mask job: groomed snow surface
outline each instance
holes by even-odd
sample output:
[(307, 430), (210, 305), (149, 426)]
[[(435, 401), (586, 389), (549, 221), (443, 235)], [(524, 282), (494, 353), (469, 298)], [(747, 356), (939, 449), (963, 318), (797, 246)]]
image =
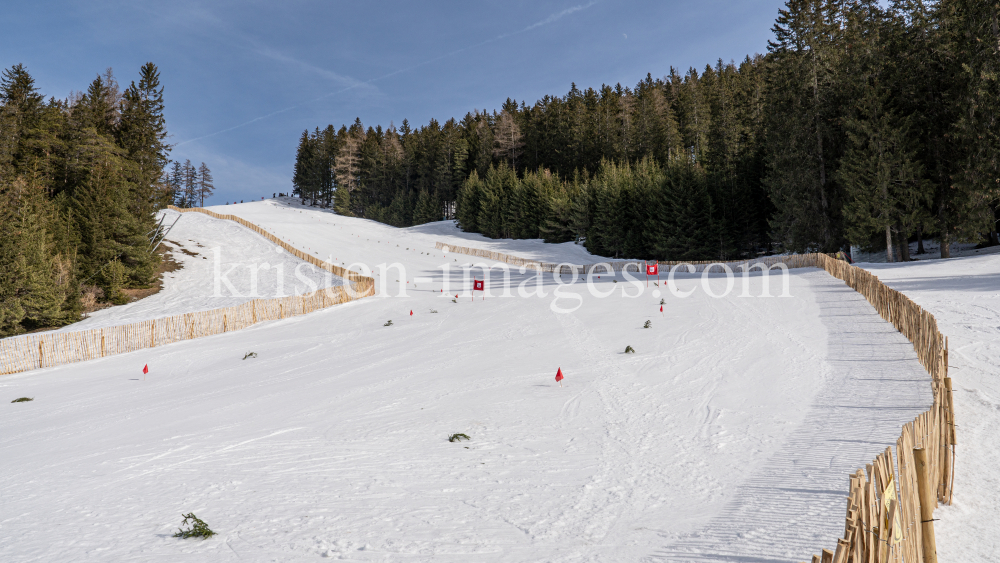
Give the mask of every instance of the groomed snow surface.
[[(511, 297), (501, 297), (494, 269), (492, 297), (462, 295), (462, 264), (484, 260), (434, 250), (434, 241), (484, 248), (556, 262), (599, 262), (580, 245), (491, 240), (463, 233), (446, 221), (403, 230), (300, 206), (292, 199), (215, 208), (242, 216), (301, 248), (342, 265), (400, 262), (407, 275), (388, 269), (384, 295), (240, 331), (93, 361), (0, 377), (0, 561), (309, 561), (324, 557), (358, 561), (801, 561), (834, 544), (843, 531), (848, 475), (895, 441), (902, 425), (930, 406), (929, 378), (917, 362), (912, 346), (851, 289), (816, 268), (790, 271), (789, 297), (762, 298), (761, 276), (749, 278), (750, 297), (741, 298), (740, 280), (726, 298), (709, 297), (698, 274), (677, 276), (680, 291), (694, 290), (687, 299), (604, 275), (595, 285), (611, 296), (596, 298), (581, 283), (559, 289), (554, 278), (513, 273)], [(939, 536), (942, 555), (970, 534), (947, 521), (956, 510), (980, 516), (990, 508), (971, 504), (978, 493), (960, 449), (955, 507), (944, 508)], [(954, 369), (960, 426), (969, 403), (989, 394), (981, 415), (997, 420), (997, 395), (982, 382), (961, 383), (962, 368)], [(194, 512), (219, 534), (205, 541), (172, 538), (187, 512)], [(233, 224), (187, 213), (181, 221), (210, 233)], [(180, 238), (207, 248), (226, 241), (193, 229)], [(985, 374), (1000, 350), (983, 345), (975, 354)], [(707, 290), (724, 293), (726, 278), (712, 275)], [(177, 299), (159, 310), (176, 315), (189, 305)], [(940, 293), (943, 301), (969, 288), (956, 283)], [(986, 561), (983, 549), (949, 560)], [(259, 237), (261, 261), (272, 259), (274, 250)], [(560, 366), (567, 377), (562, 388), (552, 379)], [(453, 433), (466, 433), (471, 441), (447, 442)], [(781, 294), (781, 283), (771, 275), (771, 295)], [(969, 334), (988, 327), (976, 317)], [(984, 272), (1000, 272), (996, 262), (982, 266)], [(9, 404), (20, 396), (35, 397), (33, 402)], [(963, 349), (954, 330), (951, 350)]]

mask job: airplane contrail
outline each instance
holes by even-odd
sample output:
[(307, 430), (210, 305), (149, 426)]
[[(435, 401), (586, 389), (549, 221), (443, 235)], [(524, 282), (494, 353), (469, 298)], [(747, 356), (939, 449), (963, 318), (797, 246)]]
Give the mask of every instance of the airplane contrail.
[(468, 46), (441, 55), (421, 62), (406, 68), (394, 71), (323, 95), (255, 118), (228, 128), (177, 143), (175, 147), (229, 132), (292, 110), (357, 88), (378, 81), (403, 73), (408, 72), (451, 56), (514, 36), (522, 34), (532, 30), (555, 22), (564, 17), (586, 9), (598, 3), (600, 0), (593, 0), (586, 4), (574, 6), (553, 14), (520, 30), (508, 33)]

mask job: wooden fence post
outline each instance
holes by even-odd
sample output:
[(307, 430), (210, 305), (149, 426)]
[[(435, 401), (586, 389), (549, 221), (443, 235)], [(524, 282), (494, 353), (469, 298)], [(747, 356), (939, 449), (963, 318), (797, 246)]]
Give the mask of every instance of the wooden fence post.
[(921, 531), (924, 563), (937, 563), (936, 552), (936, 546), (933, 523), (933, 513), (935, 500), (933, 496), (934, 492), (929, 482), (930, 474), (926, 452), (923, 448), (914, 448), (913, 452), (915, 469), (917, 474), (917, 482), (920, 507)]

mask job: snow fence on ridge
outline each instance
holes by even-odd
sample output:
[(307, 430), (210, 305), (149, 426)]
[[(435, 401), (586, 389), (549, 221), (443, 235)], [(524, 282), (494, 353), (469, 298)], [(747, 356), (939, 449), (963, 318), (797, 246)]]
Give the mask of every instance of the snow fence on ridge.
[[(686, 272), (722, 272), (761, 266), (765, 270), (774, 266), (821, 268), (859, 293), (889, 322), (912, 343), (921, 364), (931, 377), (933, 400), (932, 407), (904, 426), (896, 443), (895, 461), (889, 446), (864, 468), (851, 474), (844, 537), (837, 540), (835, 551), (823, 549), (821, 555), (813, 555), (812, 563), (916, 563), (936, 560), (932, 512), (939, 502), (951, 504), (953, 490), (955, 430), (951, 380), (948, 376), (947, 340), (938, 329), (936, 319), (903, 294), (885, 285), (874, 275), (863, 269), (824, 254), (776, 256), (738, 262), (658, 262), (663, 266), (692, 266)], [(617, 261), (586, 265), (553, 264), (481, 249), (455, 246), (438, 242), (437, 249), (475, 256), (548, 273), (579, 274), (594, 272), (598, 266), (616, 271), (645, 272), (641, 261)], [(933, 557), (924, 559), (925, 550)]]
[(352, 301), (375, 294), (374, 279), (316, 258), (295, 248), (258, 226), (234, 215), (224, 215), (200, 208), (184, 209), (168, 206), (172, 211), (204, 213), (217, 219), (234, 221), (251, 230), (298, 258), (347, 280), (349, 287), (340, 286), (324, 288), (308, 294), (270, 299), (258, 299), (234, 306), (172, 316), (109, 327), (81, 331), (13, 337), (0, 340), (0, 375), (89, 360), (242, 329), (261, 322), (305, 314), (335, 305)]
[[(474, 248), (456, 246), (437, 241), (435, 247), (440, 250), (481, 257), (546, 273), (573, 274), (582, 274), (592, 272), (597, 266), (610, 267), (613, 272), (644, 272), (643, 261), (608, 261), (587, 265), (576, 265), (565, 263), (548, 263), (497, 252)], [(716, 261), (658, 262), (661, 266), (677, 266), (684, 265), (691, 266), (684, 271), (690, 273), (710, 272), (723, 273), (728, 266), (731, 271), (742, 265), (747, 268), (759, 265), (765, 269), (782, 264), (788, 268), (809, 267), (816, 267), (816, 261), (812, 254), (762, 257), (754, 260), (721, 263)]]

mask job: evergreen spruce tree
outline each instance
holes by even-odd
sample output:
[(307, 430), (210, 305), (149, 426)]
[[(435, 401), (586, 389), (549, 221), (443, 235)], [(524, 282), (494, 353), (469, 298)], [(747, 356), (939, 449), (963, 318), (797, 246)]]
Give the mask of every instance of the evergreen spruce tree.
[(351, 198), (351, 194), (347, 186), (338, 185), (335, 190), (333, 196), (333, 209), (338, 214), (349, 217), (354, 216), (352, 209), (353, 209)]
[(145, 218), (145, 214), (149, 214), (148, 220), (152, 222), (153, 203), (150, 195), (152, 186), (156, 183), (163, 169), (168, 163), (169, 146), (165, 141), (167, 134), (165, 125), (163, 92), (157, 67), (152, 62), (148, 62), (140, 68), (140, 76), (138, 84), (132, 82), (122, 95), (121, 120), (116, 132), (118, 143), (125, 151), (125, 156), (135, 164), (134, 201), (132, 205), (139, 216)]
[(178, 207), (186, 207), (184, 196), (184, 170), (182, 164), (178, 161), (173, 161), (170, 169), (169, 178), (171, 188), (173, 192), (173, 204)]
[(186, 159), (184, 164), (182, 165), (184, 201), (185, 203), (184, 207), (192, 207), (196, 206), (199, 200), (198, 195), (197, 170), (192, 164), (190, 159)]
[(59, 219), (43, 188), (19, 177), (10, 182), (0, 180), (0, 222), (5, 228), (4, 236), (0, 237), (0, 338), (32, 329), (65, 325), (77, 319), (80, 312), (72, 261), (57, 244), (54, 235), (58, 228), (55, 224)]
[(478, 223), (478, 218), (480, 211), (480, 192), (482, 183), (476, 170), (472, 170), (471, 174), (463, 184), (458, 194), (456, 216), (460, 228), (466, 232), (481, 232)]
[(905, 258), (894, 254), (894, 232), (898, 231), (904, 243), (919, 224), (929, 220), (926, 210), (933, 196), (931, 186), (924, 178), (923, 166), (917, 159), (917, 146), (910, 119), (899, 114), (892, 101), (894, 65), (898, 58), (892, 50), (898, 45), (897, 20), (876, 6), (857, 11), (850, 29), (855, 47), (850, 67), (858, 85), (854, 109), (846, 121), (847, 147), (836, 176), (845, 189), (845, 228), (848, 239), (854, 245), (865, 247), (875, 232), (884, 236), (888, 262)]
[(206, 197), (210, 197), (214, 192), (214, 187), (213, 178), (210, 170), (203, 161), (198, 168), (197, 175), (197, 193), (200, 199), (200, 206), (204, 207), (204, 201)]
[(958, 115), (954, 135), (961, 147), (959, 171), (947, 197), (939, 199), (952, 210), (950, 221), (946, 222), (952, 237), (963, 241), (998, 243), (997, 236), (1000, 207), (1000, 0), (946, 0), (939, 3), (948, 42), (962, 63), (959, 78), (964, 88), (957, 102)]
[(84, 183), (76, 189), (72, 200), (73, 214), (80, 239), (81, 271), (86, 279), (95, 279), (103, 268), (116, 258), (126, 269), (126, 285), (130, 287), (142, 287), (150, 283), (155, 274), (156, 264), (149, 251), (149, 242), (145, 235), (149, 229), (145, 216), (135, 214), (131, 205), (131, 196), (136, 192), (132, 180), (138, 175), (130, 169), (133, 165), (110, 140), (103, 137), (96, 137), (91, 160), (91, 171)]
[(769, 59), (768, 94), (769, 106), (768, 173), (765, 182), (777, 211), (770, 224), (788, 248), (795, 250), (818, 249), (826, 251), (838, 249), (841, 245), (840, 215), (841, 195), (834, 178), (844, 135), (836, 126), (841, 114), (840, 86), (837, 71), (843, 47), (841, 40), (844, 16), (843, 0), (788, 0), (774, 26), (775, 41), (769, 42)]

